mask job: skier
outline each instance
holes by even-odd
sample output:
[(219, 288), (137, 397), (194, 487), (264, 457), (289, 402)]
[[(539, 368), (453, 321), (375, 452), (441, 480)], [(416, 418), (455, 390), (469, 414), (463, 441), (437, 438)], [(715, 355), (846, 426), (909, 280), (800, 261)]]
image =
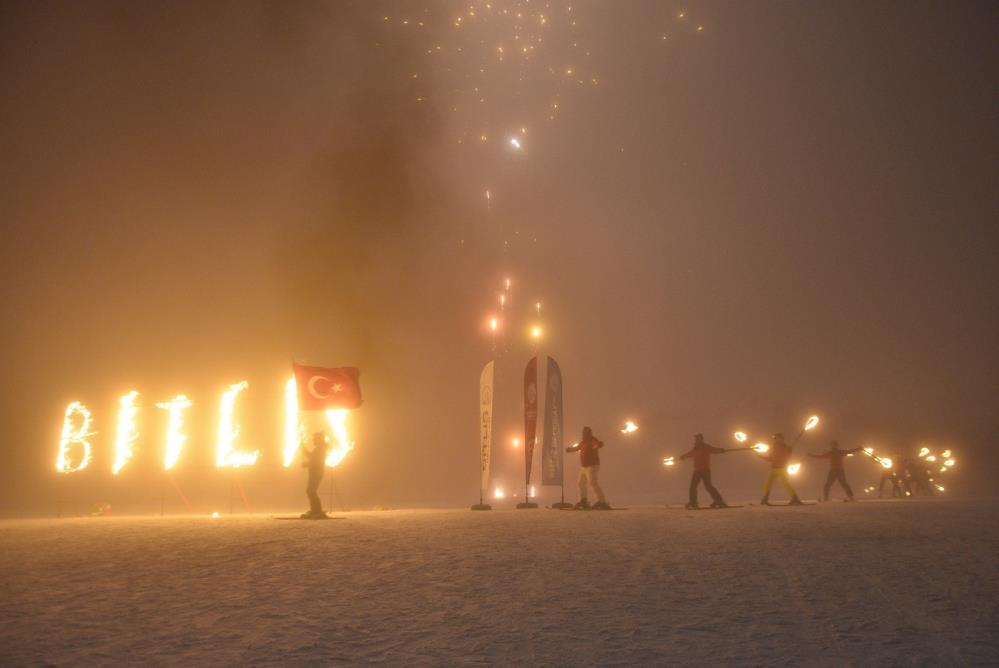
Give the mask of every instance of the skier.
[(758, 456), (771, 462), (771, 469), (764, 488), (764, 495), (761, 501), (761, 505), (770, 505), (769, 496), (772, 484), (779, 479), (790, 498), (789, 505), (803, 505), (790, 482), (787, 469), (792, 448), (786, 444), (783, 434), (775, 433), (771, 440), (771, 446), (768, 452)]
[(705, 488), (712, 498), (711, 508), (723, 508), (728, 507), (711, 481), (710, 459), (712, 454), (724, 454), (726, 449), (712, 446), (705, 442), (702, 434), (696, 434), (693, 448), (688, 452), (680, 456), (680, 460), (693, 458), (693, 472), (689, 489), (689, 502), (685, 505), (687, 509), (698, 509), (697, 490), (698, 484), (703, 481)]
[(590, 427), (583, 427), (581, 442), (566, 448), (567, 452), (579, 451), (581, 468), (578, 483), (580, 495), (580, 500), (574, 508), (581, 509), (591, 509), (587, 497), (587, 484), (591, 485), (599, 501), (593, 505), (593, 510), (609, 510), (610, 508), (599, 485), (598, 477), (600, 465), (598, 450), (605, 444), (594, 436)]
[(303, 461), (302, 466), (308, 468), (308, 480), (306, 491), (310, 504), (310, 511), (301, 515), (301, 519), (320, 519), (326, 517), (318, 494), (318, 490), (325, 471), (325, 462), (329, 446), (328, 440), (324, 432), (314, 432), (312, 440), (312, 447), (310, 451), (303, 448)]
[(840, 450), (838, 441), (834, 440), (830, 444), (830, 450), (824, 453), (819, 454), (809, 453), (809, 457), (824, 459), (829, 459), (829, 470), (823, 490), (823, 500), (828, 502), (830, 491), (834, 481), (838, 481), (841, 486), (846, 493), (849, 501), (855, 501), (852, 489), (846, 479), (843, 463), (844, 458), (848, 455), (860, 451), (860, 447), (844, 450)]
[(886, 482), (890, 482), (892, 487), (891, 492), (891, 497), (903, 497), (902, 489), (899, 483), (896, 468), (899, 464), (894, 461), (892, 467), (888, 468), (882, 470), (882, 474), (878, 486), (878, 498), (883, 498), (883, 489)]

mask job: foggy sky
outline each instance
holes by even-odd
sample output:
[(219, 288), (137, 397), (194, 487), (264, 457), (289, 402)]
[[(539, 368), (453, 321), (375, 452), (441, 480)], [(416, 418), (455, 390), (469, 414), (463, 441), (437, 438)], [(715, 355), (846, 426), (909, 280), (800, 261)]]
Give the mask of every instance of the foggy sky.
[[(544, 302), (545, 351), (558, 359), (566, 379), (566, 429), (571, 440), (585, 423), (607, 440), (602, 481), (612, 503), (657, 502), (684, 496), (688, 470), (662, 471), (661, 456), (685, 451), (696, 431), (723, 446), (732, 430), (791, 432), (810, 411), (823, 415), (822, 430), (800, 450), (819, 450), (830, 439), (894, 449), (928, 443), (952, 446), (961, 456), (951, 487), (978, 494), (999, 465), (994, 446), (999, 396), (996, 158), (996, 8), (990, 3), (700, 3), (687, 9), (706, 30), (695, 35), (672, 20), (680, 4), (584, 2), (575, 7), (601, 85), (572, 94), (559, 121), (534, 134), (523, 156), (474, 154), (452, 142), (455, 121), (435, 98), (457, 83), (436, 72), (427, 103), (416, 101), (409, 75), (421, 45), (379, 25), (382, 12), (417, 11), (417, 3), (4, 3), (0, 23), (3, 370), (0, 513), (51, 513), (56, 494), (148, 511), (160, 507), (159, 418), (151, 404), (183, 391), (192, 397), (191, 436), (177, 478), (196, 503), (216, 507), (228, 499), (227, 476), (213, 469), (215, 420), (221, 388), (245, 378), (244, 437), (264, 458), (244, 479), (258, 505), (300, 503), (302, 470), (280, 468), (282, 387), (291, 357), (321, 365), (361, 367), (365, 404), (350, 421), (357, 447), (334, 474), (350, 505), (466, 504), (477, 500), (477, 379), (492, 352), (482, 327), (505, 276), (513, 276), (516, 308)], [(498, 363), (495, 474), (511, 490), (523, 479), (522, 453), (508, 443), (522, 428), (520, 382), (531, 344), (512, 330)], [(62, 411), (79, 398), (98, 419), (93, 468), (72, 481), (53, 472)], [(122, 479), (110, 480), (116, 397), (133, 388), (142, 393), (150, 434)], [(741, 453), (717, 462), (718, 486), (734, 498), (756, 495), (766, 469)], [(614, 438), (615, 427), (631, 416), (643, 427), (633, 440)], [(810, 496), (825, 471), (812, 465), (800, 485)], [(851, 461), (857, 487), (878, 473)], [(506, 253), (497, 241), (500, 223), (512, 241)], [(484, 186), (495, 192), (488, 215), (481, 200)], [(567, 457), (567, 483), (574, 480), (577, 462)]]

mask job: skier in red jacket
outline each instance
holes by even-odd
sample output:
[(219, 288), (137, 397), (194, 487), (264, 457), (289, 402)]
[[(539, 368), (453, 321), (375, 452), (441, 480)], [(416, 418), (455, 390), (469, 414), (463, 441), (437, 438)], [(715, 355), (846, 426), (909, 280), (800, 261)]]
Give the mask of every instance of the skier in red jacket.
[(705, 488), (713, 499), (712, 508), (723, 508), (728, 507), (711, 481), (710, 459), (712, 454), (722, 454), (726, 452), (725, 448), (714, 447), (705, 442), (702, 434), (696, 434), (693, 448), (679, 458), (682, 459), (693, 458), (693, 472), (689, 489), (689, 502), (685, 505), (687, 509), (698, 509), (697, 490), (698, 484), (703, 481)]
[(580, 501), (574, 506), (578, 509), (589, 509), (590, 505), (587, 499), (587, 483), (592, 486), (598, 500), (592, 507), (596, 510), (609, 510), (610, 508), (599, 485), (598, 477), (600, 465), (598, 450), (604, 446), (603, 442), (594, 437), (590, 427), (583, 427), (581, 442), (566, 448), (567, 452), (579, 451), (581, 468), (578, 483), (580, 495)]
[(830, 446), (830, 450), (824, 453), (819, 454), (809, 453), (809, 457), (824, 459), (829, 459), (829, 470), (823, 490), (823, 500), (828, 501), (831, 488), (834, 482), (838, 481), (841, 486), (846, 493), (849, 501), (855, 501), (852, 489), (846, 479), (843, 462), (845, 457), (860, 450), (860, 447), (844, 450), (840, 450), (838, 441), (832, 440)]

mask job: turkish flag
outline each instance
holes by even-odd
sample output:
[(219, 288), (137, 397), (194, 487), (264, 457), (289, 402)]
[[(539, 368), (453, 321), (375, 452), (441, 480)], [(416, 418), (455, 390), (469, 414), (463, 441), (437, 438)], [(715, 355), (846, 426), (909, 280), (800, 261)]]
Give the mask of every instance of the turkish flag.
[(308, 366), (292, 363), (296, 380), (299, 410), (354, 409), (359, 407), (362, 402), (359, 381), (359, 369), (353, 367), (331, 368)]

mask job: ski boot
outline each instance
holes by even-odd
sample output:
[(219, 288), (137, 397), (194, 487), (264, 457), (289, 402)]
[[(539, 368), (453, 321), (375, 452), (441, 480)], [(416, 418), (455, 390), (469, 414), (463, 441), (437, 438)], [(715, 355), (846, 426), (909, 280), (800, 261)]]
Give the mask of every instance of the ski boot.
[(592, 510), (610, 510), (611, 508), (606, 501), (599, 501), (592, 506)]
[(590, 505), (586, 499), (583, 499), (575, 504), (574, 509), (579, 510), (590, 510)]

